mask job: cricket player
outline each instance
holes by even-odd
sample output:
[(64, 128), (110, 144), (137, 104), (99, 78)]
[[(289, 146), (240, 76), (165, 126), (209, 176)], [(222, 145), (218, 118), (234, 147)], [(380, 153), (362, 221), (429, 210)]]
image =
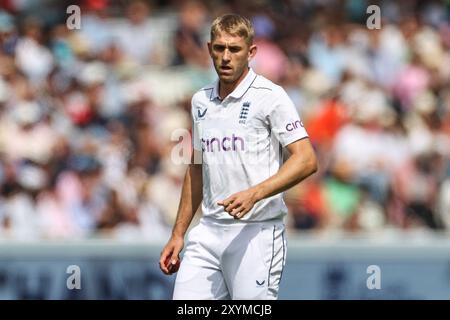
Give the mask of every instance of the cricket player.
[[(211, 37), (208, 47), (218, 78), (216, 82), (201, 89), (193, 95), (191, 114), (193, 122), (193, 156), (185, 176), (177, 217), (171, 237), (161, 253), (160, 268), (166, 275), (178, 272), (175, 283), (173, 299), (277, 299), (282, 274), (286, 259), (286, 239), (283, 219), (287, 212), (281, 193), (317, 171), (317, 161), (306, 131), (295, 107), (283, 88), (255, 73), (248, 64), (258, 51), (253, 42), (254, 30), (248, 19), (233, 13), (217, 17), (211, 26)], [(199, 224), (191, 229), (186, 240), (186, 246), (182, 262), (179, 255), (183, 248), (185, 234), (200, 204), (202, 213)], [(281, 149), (286, 148), (291, 156), (282, 164)]]

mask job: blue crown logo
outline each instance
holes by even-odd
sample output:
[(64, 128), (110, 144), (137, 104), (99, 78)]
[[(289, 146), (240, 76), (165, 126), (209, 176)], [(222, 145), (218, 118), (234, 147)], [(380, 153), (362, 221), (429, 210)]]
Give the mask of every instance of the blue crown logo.
[(244, 102), (241, 108), (240, 114), (239, 117), (239, 123), (245, 123), (246, 120), (248, 115), (250, 104), (250, 102)]

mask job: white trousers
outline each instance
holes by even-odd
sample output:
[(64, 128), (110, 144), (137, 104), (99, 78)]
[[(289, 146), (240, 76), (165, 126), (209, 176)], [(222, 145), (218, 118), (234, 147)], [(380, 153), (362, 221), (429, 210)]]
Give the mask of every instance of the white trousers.
[(286, 257), (286, 248), (285, 227), (282, 221), (252, 222), (241, 222), (237, 221), (221, 222), (203, 217), (198, 225), (191, 229), (188, 235), (184, 255), (176, 278), (173, 297), (176, 300), (205, 300), (209, 299), (218, 300), (226, 299), (241, 300), (254, 300), (277, 299), (279, 286)]

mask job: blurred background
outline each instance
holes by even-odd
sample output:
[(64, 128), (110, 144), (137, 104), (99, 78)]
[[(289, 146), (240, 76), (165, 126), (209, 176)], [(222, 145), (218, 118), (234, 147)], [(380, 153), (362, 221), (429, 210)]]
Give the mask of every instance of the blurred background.
[[(1, 0), (0, 6), (0, 257), (0, 298), (59, 298), (82, 297), (103, 298), (102, 294), (78, 293), (46, 295), (35, 288), (49, 279), (24, 270), (19, 277), (12, 261), (30, 269), (21, 255), (37, 254), (45, 245), (57, 244), (53, 257), (72, 252), (86, 258), (83, 250), (95, 244), (110, 247), (109, 253), (136, 251), (136, 256), (155, 260), (168, 237), (176, 215), (185, 167), (171, 161), (172, 149), (181, 141), (171, 138), (175, 129), (190, 129), (190, 100), (194, 92), (216, 78), (206, 47), (212, 20), (220, 14), (234, 12), (247, 16), (254, 24), (258, 52), (251, 64), (255, 71), (283, 86), (299, 111), (319, 159), (319, 172), (286, 193), (286, 202), (290, 211), (286, 221), (292, 241), (293, 262), (285, 277), (293, 276), (295, 263), (302, 267), (302, 253), (323, 251), (314, 261), (333, 257), (333, 265), (320, 264), (326, 269), (308, 289), (305, 278), (295, 285), (306, 289), (304, 294), (291, 287), (282, 298), (424, 298), (433, 297), (450, 299), (450, 245), (450, 202), (450, 1), (285, 0), (221, 1), (147, 1), (103, 0), (63, 1)], [(348, 270), (344, 256), (357, 257), (346, 251), (353, 246), (366, 253), (374, 248), (374, 243), (385, 248), (376, 252), (389, 258), (354, 261), (364, 293), (367, 278), (366, 265), (396, 263), (428, 257), (427, 271), (396, 271), (389, 295), (368, 296), (363, 294), (345, 295), (347, 279), (337, 271)], [(140, 288), (147, 293), (114, 296), (117, 290), (105, 279), (106, 297), (169, 298), (173, 278), (160, 276), (154, 264), (149, 270), (140, 259), (149, 283), (162, 283), (158, 290), (150, 285)], [(394, 283), (397, 276), (415, 277), (415, 272), (437, 276), (429, 291), (418, 293), (427, 281), (422, 281), (415, 291), (403, 283), (400, 287)], [(377, 4), (381, 10), (381, 29), (367, 29), (367, 6)], [(74, 3), (81, 8), (80, 29), (70, 30), (66, 23), (71, 14), (65, 10)], [(399, 244), (421, 249), (400, 261), (391, 260), (405, 252)], [(24, 281), (22, 296), (18, 293), (18, 278)], [(436, 286), (444, 286), (436, 297)], [(66, 269), (58, 268), (62, 278)]]

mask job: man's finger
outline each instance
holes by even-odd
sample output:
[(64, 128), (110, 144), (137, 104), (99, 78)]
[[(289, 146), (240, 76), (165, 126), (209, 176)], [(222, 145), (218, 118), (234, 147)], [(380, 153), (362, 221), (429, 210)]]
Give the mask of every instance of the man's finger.
[(179, 250), (177, 250), (175, 249), (172, 253), (171, 257), (170, 255), (170, 260), (168, 262), (168, 266), (170, 266), (172, 268), (177, 265), (177, 264), (179, 261)]
[(163, 253), (161, 256), (159, 263), (160, 267), (160, 268), (165, 274), (169, 274), (169, 269), (167, 267), (167, 259), (168, 255), (167, 253)]
[(178, 263), (179, 258), (175, 256), (172, 256), (169, 262), (169, 265), (176, 265), (177, 261)]
[(234, 201), (234, 202), (228, 205), (225, 209), (227, 212), (231, 213), (233, 209), (240, 207), (241, 205), (238, 201)]
[(177, 272), (180, 264), (180, 260), (178, 255), (178, 251), (174, 251), (172, 254), (168, 263), (168, 269), (170, 273), (172, 273)]
[(242, 210), (240, 210), (240, 211), (237, 216), (238, 216), (239, 220), (241, 218), (251, 210), (251, 208), (242, 208)]
[(176, 262), (172, 261), (171, 262), (169, 266), (169, 270), (170, 274), (177, 272), (179, 268), (180, 264), (180, 260), (178, 259)]
[(217, 202), (217, 204), (225, 207), (230, 203), (232, 202), (227, 198), (227, 199)]
[(241, 205), (237, 207), (232, 209), (233, 210), (228, 211), (229, 214), (233, 216), (237, 216), (235, 215), (239, 214), (239, 212), (243, 210), (243, 206)]
[(232, 196), (230, 197), (229, 197), (223, 200), (218, 202), (217, 204), (225, 207), (225, 208), (232, 203), (233, 203), (234, 199)]

